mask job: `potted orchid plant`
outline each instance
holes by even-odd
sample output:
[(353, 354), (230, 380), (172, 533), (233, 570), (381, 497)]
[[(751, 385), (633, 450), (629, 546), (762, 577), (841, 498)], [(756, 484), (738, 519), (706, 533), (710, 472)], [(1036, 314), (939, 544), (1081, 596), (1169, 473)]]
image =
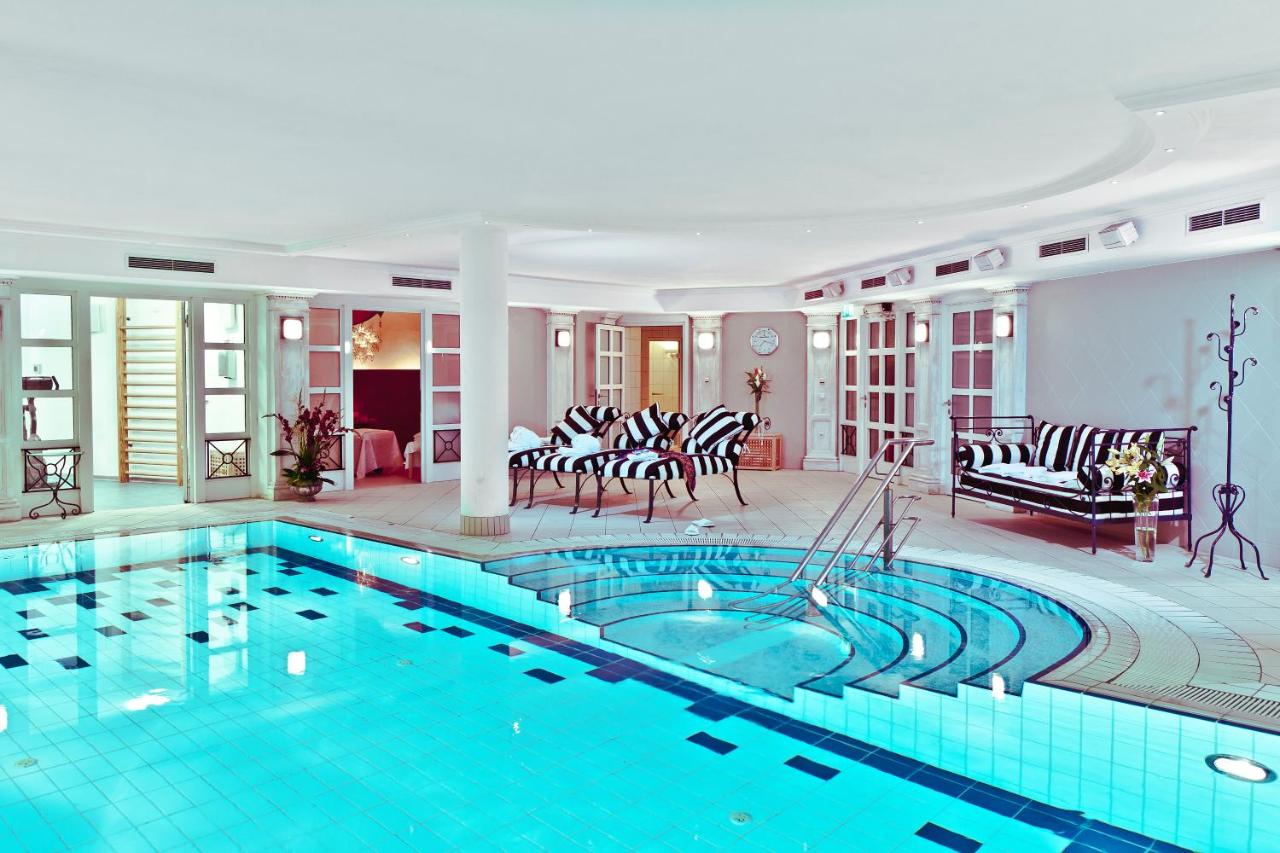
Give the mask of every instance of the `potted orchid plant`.
[(770, 392), (769, 384), (771, 380), (762, 367), (758, 366), (751, 371), (746, 372), (746, 381), (748, 388), (754, 399), (756, 416), (760, 415), (760, 406), (763, 395)]
[(326, 482), (333, 485), (333, 481), (323, 476), (325, 458), (334, 438), (348, 431), (341, 423), (341, 417), (338, 411), (325, 407), (323, 399), (314, 405), (305, 406), (299, 393), (296, 416), (292, 422), (280, 412), (263, 416), (276, 419), (281, 427), (281, 441), (285, 446), (272, 452), (271, 456), (292, 458), (292, 465), (281, 470), (291, 490), (303, 501), (313, 501)]
[(1123, 489), (1132, 492), (1135, 514), (1135, 543), (1138, 561), (1149, 562), (1153, 560), (1156, 541), (1158, 510), (1158, 495), (1164, 491), (1167, 483), (1165, 464), (1163, 436), (1154, 447), (1148, 444), (1134, 443), (1123, 449), (1111, 448), (1105, 463), (1117, 479), (1115, 491)]

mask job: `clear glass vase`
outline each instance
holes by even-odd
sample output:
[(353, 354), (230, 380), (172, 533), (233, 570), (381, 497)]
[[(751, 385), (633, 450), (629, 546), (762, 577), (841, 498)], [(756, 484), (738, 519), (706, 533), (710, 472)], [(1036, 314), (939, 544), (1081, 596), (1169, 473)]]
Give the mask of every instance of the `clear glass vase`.
[(1134, 496), (1134, 511), (1135, 559), (1140, 562), (1153, 562), (1157, 537), (1158, 511), (1158, 498), (1153, 497), (1147, 500)]

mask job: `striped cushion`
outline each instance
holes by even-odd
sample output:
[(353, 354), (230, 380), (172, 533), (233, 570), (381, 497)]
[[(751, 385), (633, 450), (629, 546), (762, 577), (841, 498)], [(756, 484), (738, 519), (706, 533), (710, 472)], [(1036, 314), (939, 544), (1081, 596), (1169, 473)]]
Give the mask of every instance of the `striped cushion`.
[(550, 446), (544, 446), (542, 447), (517, 451), (509, 451), (509, 461), (508, 463), (510, 468), (526, 468), (530, 467), (533, 461), (542, 456), (555, 452), (557, 448)]
[(735, 466), (736, 462), (725, 455), (691, 454), (689, 458), (693, 462), (696, 473), (700, 475), (731, 473)]
[(761, 420), (759, 415), (746, 411), (730, 412), (721, 405), (701, 415), (689, 435), (682, 444), (682, 450), (687, 453), (706, 453), (729, 456), (736, 463), (743, 446), (744, 434), (753, 431)]
[(606, 478), (614, 477), (636, 479), (670, 480), (681, 479), (683, 475), (679, 462), (672, 458), (642, 461), (614, 457), (600, 463), (596, 472)]
[(1047, 421), (1041, 423), (1037, 435), (1035, 455), (1034, 459), (1035, 465), (1055, 471), (1072, 470), (1070, 466), (1073, 438), (1077, 429), (1073, 426), (1053, 424)]
[(640, 443), (633, 443), (624, 430), (615, 437), (614, 447), (618, 449), (631, 449), (646, 447), (658, 450), (670, 450), (674, 436), (688, 420), (688, 416), (682, 413), (662, 413), (662, 431), (656, 435), (645, 439)]
[[(620, 418), (622, 413), (619, 408), (611, 406), (589, 406), (580, 408), (584, 408), (587, 413), (598, 421), (600, 425), (594, 435), (601, 435), (615, 421)], [(568, 417), (568, 411), (565, 416)]]
[[(1090, 462), (1090, 448), (1096, 448), (1095, 442), (1103, 430), (1083, 423), (1076, 431), (1071, 452), (1068, 470), (1074, 470), (1079, 471)], [(1095, 464), (1104, 462), (1106, 458), (1099, 458), (1095, 456), (1093, 460)]]
[[(1162, 431), (1107, 430), (1103, 429), (1096, 429), (1095, 436), (1095, 458), (1098, 463), (1105, 463), (1109, 457), (1110, 449), (1121, 450), (1135, 443), (1155, 447), (1159, 442), (1162, 436)], [(1083, 465), (1088, 460), (1082, 460)]]
[[(1093, 470), (1079, 469), (1078, 478), (1085, 491), (1100, 493), (1122, 493), (1128, 484), (1126, 475), (1113, 473), (1105, 464), (1093, 465)], [(1165, 492), (1177, 491), (1181, 486), (1183, 478), (1183, 467), (1171, 459), (1163, 463), (1166, 475)]]
[(647, 408), (637, 412), (628, 417), (623, 423), (622, 430), (629, 442), (629, 447), (638, 447), (651, 446), (648, 441), (657, 437), (666, 432), (666, 424), (658, 404), (654, 403)]
[[(597, 435), (602, 423), (587, 407), (575, 406), (566, 411), (565, 418), (551, 428), (552, 444), (571, 445), (573, 438), (577, 435)], [(602, 407), (591, 407), (597, 410)]]
[(568, 473), (587, 472), (592, 470), (590, 463), (592, 454), (567, 455), (556, 451), (541, 456), (533, 460), (529, 467), (535, 470), (553, 472)]
[(979, 442), (959, 446), (956, 450), (956, 460), (964, 470), (973, 470), (999, 463), (1015, 463), (1030, 464), (1035, 451), (1035, 445), (1022, 443)]

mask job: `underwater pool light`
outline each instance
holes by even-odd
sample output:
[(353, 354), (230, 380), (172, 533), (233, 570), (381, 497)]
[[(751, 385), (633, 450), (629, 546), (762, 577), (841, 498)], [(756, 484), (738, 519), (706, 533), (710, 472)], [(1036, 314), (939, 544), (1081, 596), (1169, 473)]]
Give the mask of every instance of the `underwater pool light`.
[(1264, 783), (1274, 781), (1277, 777), (1275, 771), (1249, 758), (1224, 754), (1214, 754), (1206, 757), (1206, 764), (1216, 772), (1237, 780), (1253, 783)]
[(404, 556), (400, 558), (401, 562), (402, 562), (408, 565), (415, 566), (420, 564), (419, 558), (412, 556)]
[(916, 660), (922, 660), (925, 656), (925, 642), (923, 636), (919, 633), (913, 633), (911, 640), (911, 656)]
[(312, 535), (308, 538), (314, 542), (319, 542), (323, 541), (321, 536), (317, 535)]
[(713, 588), (709, 582), (704, 579), (699, 579), (696, 584), (697, 594), (700, 599), (705, 600), (712, 598), (714, 593)]
[(298, 676), (304, 675), (306, 670), (306, 655), (305, 651), (288, 651), (286, 662), (287, 666), (287, 671), (289, 675)]
[(572, 606), (572, 596), (571, 591), (566, 589), (561, 591), (557, 597), (557, 604), (559, 612), (562, 616), (567, 618), (571, 616)]
[(1004, 678), (998, 673), (992, 675), (991, 682), (991, 692), (994, 698), (998, 701), (1003, 701), (1006, 694), (1006, 684)]

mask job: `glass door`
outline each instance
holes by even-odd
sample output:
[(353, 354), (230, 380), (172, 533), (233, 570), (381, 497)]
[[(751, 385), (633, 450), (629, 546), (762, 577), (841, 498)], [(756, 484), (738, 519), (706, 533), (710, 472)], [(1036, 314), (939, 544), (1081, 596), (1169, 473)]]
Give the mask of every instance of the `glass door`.
[(250, 497), (252, 491), (250, 443), (254, 425), (249, 418), (249, 402), (253, 393), (253, 378), (245, 368), (252, 363), (247, 327), (250, 314), (248, 302), (195, 297), (189, 301), (188, 323), (192, 357), (188, 372), (191, 406), (188, 421), (188, 447), (192, 449), (191, 498), (198, 502)]
[(947, 402), (951, 415), (958, 417), (970, 417), (978, 419), (968, 423), (969, 429), (960, 431), (961, 438), (985, 441), (990, 425), (988, 418), (992, 415), (993, 375), (993, 309), (989, 308), (957, 309), (952, 313), (952, 331), (950, 373), (950, 395)]
[[(602, 406), (613, 406), (621, 408), (623, 404), (624, 374), (624, 327), (602, 324), (596, 326), (595, 404)], [(557, 420), (562, 413), (556, 413)]]
[[(308, 376), (307, 401), (311, 406), (324, 402), (325, 407), (341, 413), (345, 425), (350, 426), (345, 400), (344, 361), (343, 309), (335, 307), (311, 307), (308, 312)], [(322, 462), (322, 468), (334, 482), (334, 488), (344, 489), (353, 487), (348, 478), (346, 461), (350, 456), (350, 436), (344, 434), (334, 438), (327, 449)]]
[(859, 315), (843, 318), (841, 332), (843, 359), (841, 367), (840, 467), (842, 471), (859, 471), (861, 466), (858, 458), (860, 422), (862, 405), (859, 374)]
[(92, 465), (91, 414), (82, 394), (89, 384), (88, 338), (89, 324), (86, 295), (63, 292), (23, 292), (19, 294), (19, 354), (11, 369), (10, 386), (19, 388), (18, 402), (21, 420), (20, 477), (24, 514), (34, 509), (41, 515), (92, 511)]
[(420, 451), (424, 463), (423, 481), (455, 480), (460, 477), (461, 446), (460, 315), (453, 312), (433, 312), (429, 315), (431, 334), (428, 342), (429, 356), (429, 372), (425, 379), (429, 384), (430, 393), (426, 400), (426, 422), (430, 425), (429, 436), (425, 432)]

